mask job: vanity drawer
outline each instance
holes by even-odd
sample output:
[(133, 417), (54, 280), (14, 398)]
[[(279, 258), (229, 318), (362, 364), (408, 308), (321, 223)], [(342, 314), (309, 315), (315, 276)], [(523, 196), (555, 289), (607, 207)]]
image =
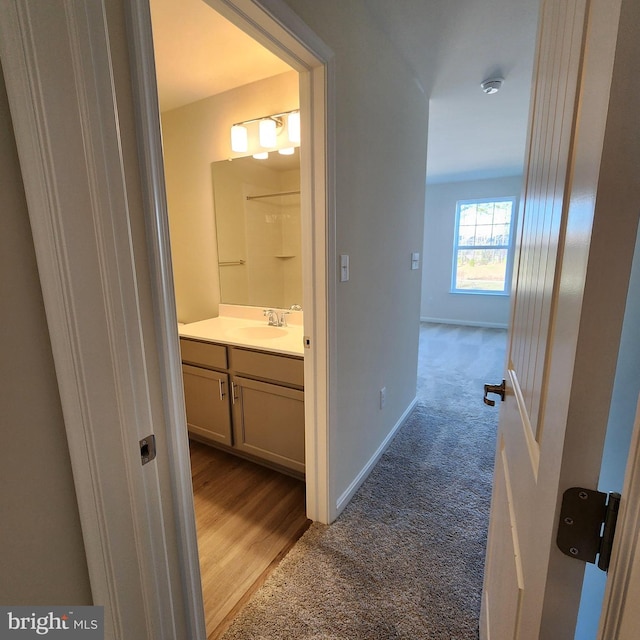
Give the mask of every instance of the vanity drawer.
[(231, 367), (236, 373), (263, 379), (267, 379), (303, 388), (304, 380), (304, 363), (303, 359), (247, 350), (239, 348), (231, 348)]
[(202, 342), (185, 338), (180, 338), (181, 358), (183, 362), (205, 367), (211, 367), (221, 369), (225, 369), (228, 367), (227, 350), (226, 346), (206, 342)]

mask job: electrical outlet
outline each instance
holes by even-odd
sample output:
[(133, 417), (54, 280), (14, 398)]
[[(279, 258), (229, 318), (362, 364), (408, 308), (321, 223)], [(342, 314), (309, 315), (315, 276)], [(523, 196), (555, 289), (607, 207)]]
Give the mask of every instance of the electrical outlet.
[(384, 387), (380, 389), (379, 394), (379, 401), (380, 409), (384, 409), (386, 402), (386, 387)]

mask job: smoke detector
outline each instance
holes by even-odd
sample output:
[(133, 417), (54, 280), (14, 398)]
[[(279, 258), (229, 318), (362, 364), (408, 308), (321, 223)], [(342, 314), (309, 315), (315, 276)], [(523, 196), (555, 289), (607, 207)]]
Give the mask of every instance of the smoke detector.
[(504, 82), (503, 78), (491, 78), (483, 81), (480, 85), (483, 91), (487, 94), (493, 94), (498, 92)]

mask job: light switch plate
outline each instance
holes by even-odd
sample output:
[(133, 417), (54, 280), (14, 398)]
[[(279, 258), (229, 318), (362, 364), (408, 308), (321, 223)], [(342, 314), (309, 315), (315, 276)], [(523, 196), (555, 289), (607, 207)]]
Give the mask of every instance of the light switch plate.
[(418, 252), (413, 252), (411, 255), (411, 270), (415, 270), (419, 269), (420, 263), (420, 253)]

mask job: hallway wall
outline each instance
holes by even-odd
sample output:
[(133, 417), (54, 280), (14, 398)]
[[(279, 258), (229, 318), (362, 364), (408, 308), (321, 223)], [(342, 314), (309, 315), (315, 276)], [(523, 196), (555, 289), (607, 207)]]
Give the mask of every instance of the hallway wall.
[[(416, 79), (387, 36), (378, 29), (362, 0), (285, 0), (334, 52), (332, 63), (335, 71), (334, 101), (329, 104), (335, 113), (335, 132), (331, 132), (331, 143), (335, 149), (336, 165), (332, 177), (335, 181), (336, 253), (350, 255), (351, 280), (336, 284), (336, 309), (331, 311), (337, 338), (335, 430), (330, 436), (334, 491), (340, 505), (349, 496), (364, 469), (415, 397), (419, 324), (420, 270), (411, 270), (411, 252), (421, 251), (423, 227), (428, 115), (428, 100)], [(386, 386), (386, 407), (380, 410), (379, 390)]]
[(0, 602), (4, 605), (90, 605), (92, 599), (63, 417), (25, 197), (3, 76), (0, 72), (0, 192), (2, 216), (2, 232), (0, 236), (0, 295), (3, 323), (0, 339), (0, 380), (0, 411), (3, 441), (0, 450), (0, 467), (2, 471), (0, 546), (0, 565), (3, 569), (0, 584)]

